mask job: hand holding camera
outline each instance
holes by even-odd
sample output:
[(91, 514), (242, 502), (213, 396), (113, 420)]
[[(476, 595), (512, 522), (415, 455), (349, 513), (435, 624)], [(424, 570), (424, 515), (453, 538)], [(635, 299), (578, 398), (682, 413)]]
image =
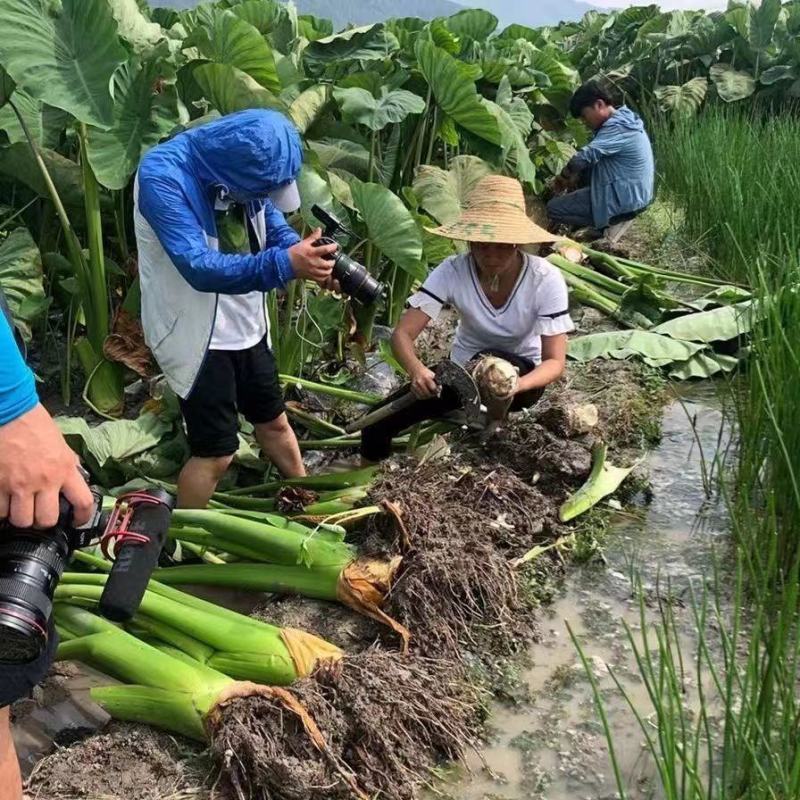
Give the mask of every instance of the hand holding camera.
[(321, 229), (317, 229), (311, 235), (289, 248), (289, 255), (296, 278), (312, 280), (321, 284), (326, 282), (331, 276), (334, 264), (330, 257), (338, 250), (338, 246), (335, 242), (331, 243), (319, 243), (322, 233)]
[(89, 522), (81, 526), (76, 525), (71, 504), (62, 494), (58, 502), (57, 522), (47, 530), (37, 531), (0, 520), (0, 664), (24, 664), (34, 661), (45, 651), (49, 635), (48, 626), (55, 590), (74, 551), (99, 540), (103, 553), (113, 561), (99, 603), (99, 612), (113, 621), (127, 621), (136, 613), (167, 537), (174, 500), (167, 492), (157, 488), (121, 495), (110, 513), (102, 512), (102, 494), (93, 492), (83, 483), (92, 500)]
[(57, 524), (59, 516), (59, 495), (63, 495), (72, 505), (75, 524), (82, 525), (89, 520), (93, 506), (93, 497), (79, 471), (77, 456), (68, 446), (49, 414), (40, 404), (27, 413), (0, 427), (0, 520), (7, 518), (11, 524), (19, 528), (50, 528)]

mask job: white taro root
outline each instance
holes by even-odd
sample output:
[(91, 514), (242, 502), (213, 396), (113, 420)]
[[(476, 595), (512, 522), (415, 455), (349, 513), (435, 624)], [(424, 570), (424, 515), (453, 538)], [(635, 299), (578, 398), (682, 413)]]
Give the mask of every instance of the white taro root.
[(487, 407), (488, 427), (493, 430), (505, 418), (512, 401), (514, 392), (519, 380), (519, 369), (503, 359), (493, 356), (487, 356), (478, 361), (472, 373), (479, 390), (482, 402)]

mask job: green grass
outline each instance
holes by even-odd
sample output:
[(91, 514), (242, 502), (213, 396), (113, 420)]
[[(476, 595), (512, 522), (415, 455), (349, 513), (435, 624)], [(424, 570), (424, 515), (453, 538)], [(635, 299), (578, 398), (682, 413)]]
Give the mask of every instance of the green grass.
[(709, 109), (696, 120), (673, 124), (662, 117), (656, 118), (654, 134), (661, 195), (686, 211), (682, 224), (689, 239), (703, 243), (719, 276), (745, 282), (751, 278), (755, 262), (766, 256), (780, 259), (797, 257), (800, 231), (800, 123), (794, 115), (766, 116), (717, 107)]
[[(646, 619), (642, 600), (641, 630), (627, 632), (649, 697), (650, 708), (629, 707), (639, 723), (666, 800), (787, 800), (800, 797), (800, 704), (797, 691), (800, 654), (800, 425), (797, 396), (800, 383), (800, 121), (792, 115), (764, 118), (712, 107), (698, 119), (676, 127), (656, 126), (660, 194), (682, 211), (682, 232), (691, 242), (701, 239), (716, 277), (750, 284), (758, 296), (758, 320), (749, 343), (751, 353), (745, 370), (724, 388), (735, 414), (738, 442), (735, 463), (726, 463), (718, 473), (719, 487), (730, 513), (736, 565), (733, 575), (711, 575), (710, 588), (694, 587), (691, 620), (697, 636), (696, 653), (687, 655), (678, 635), (682, 626), (673, 607), (662, 606), (654, 623)], [(631, 795), (615, 763), (621, 798)], [(604, 701), (599, 690), (595, 696), (600, 710)], [(686, 692), (687, 676), (696, 689)]]

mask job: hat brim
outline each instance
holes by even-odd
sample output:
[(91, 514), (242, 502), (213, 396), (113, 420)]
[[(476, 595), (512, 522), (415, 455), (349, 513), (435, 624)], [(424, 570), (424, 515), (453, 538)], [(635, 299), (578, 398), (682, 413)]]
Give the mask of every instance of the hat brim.
[(301, 207), (301, 201), (298, 188), (295, 180), (279, 188), (268, 193), (268, 197), (276, 208), (282, 212), (287, 213), (293, 212), (297, 210)]
[(460, 219), (447, 225), (425, 228), (428, 232), (451, 239), (472, 242), (525, 245), (555, 242), (562, 238), (552, 234), (526, 217), (517, 216), (491, 221), (474, 221), (469, 219), (467, 214)]

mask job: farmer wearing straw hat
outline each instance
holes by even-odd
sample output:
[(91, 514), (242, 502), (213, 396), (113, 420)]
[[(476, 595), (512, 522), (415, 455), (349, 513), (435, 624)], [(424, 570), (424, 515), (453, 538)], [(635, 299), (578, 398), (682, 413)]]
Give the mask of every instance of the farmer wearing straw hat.
[(478, 183), (459, 219), (430, 231), (436, 234), (468, 243), (468, 252), (449, 257), (432, 271), (420, 289), (409, 298), (407, 309), (392, 335), (392, 350), (410, 377), (410, 384), (404, 391), (412, 391), (419, 401), (404, 410), (362, 431), (361, 455), (365, 461), (380, 461), (389, 455), (393, 436), (422, 420), (440, 417), (457, 408), (458, 400), (445, 389), (440, 393), (433, 372), (416, 355), (415, 340), (432, 319), (436, 319), (445, 306), (452, 306), (460, 317), (451, 350), (451, 359), (462, 365), (471, 365), (478, 357), (493, 356), (492, 372), (507, 362), (514, 368), (514, 378), (507, 383), (505, 399), (513, 412), (537, 403), (547, 385), (558, 379), (564, 371), (568, 332), (575, 328), (568, 312), (568, 290), (559, 270), (547, 261), (522, 251), (521, 246), (552, 242), (557, 238), (527, 218), (523, 190), (518, 181), (507, 177), (487, 176)]

